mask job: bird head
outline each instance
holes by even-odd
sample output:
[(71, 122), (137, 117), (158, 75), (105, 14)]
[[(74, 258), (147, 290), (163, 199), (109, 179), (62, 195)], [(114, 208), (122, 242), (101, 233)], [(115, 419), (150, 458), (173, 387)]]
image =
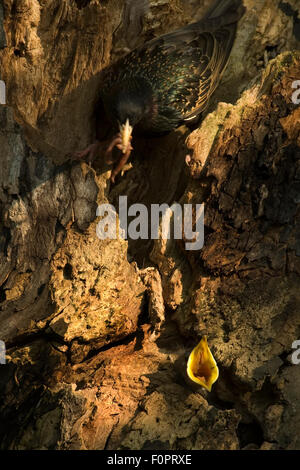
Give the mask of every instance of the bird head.
[(116, 118), (119, 125), (119, 129), (122, 141), (122, 152), (125, 153), (129, 145), (134, 127), (140, 122), (146, 113), (147, 109), (143, 100), (139, 96), (135, 96), (130, 93), (122, 93), (119, 97), (116, 104)]
[(147, 119), (147, 117), (152, 108), (153, 103), (152, 94), (147, 83), (142, 80), (134, 79), (132, 82), (123, 84), (122, 90), (117, 90), (114, 96), (113, 104), (112, 108), (114, 120), (118, 122), (120, 134), (122, 139), (122, 152), (125, 153), (129, 145), (134, 128), (138, 124), (144, 119)]

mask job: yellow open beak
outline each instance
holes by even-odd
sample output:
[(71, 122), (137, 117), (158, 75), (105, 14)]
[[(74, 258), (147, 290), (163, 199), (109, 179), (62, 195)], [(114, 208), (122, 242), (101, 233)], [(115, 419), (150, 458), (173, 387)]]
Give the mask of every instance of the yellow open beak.
[(122, 141), (121, 146), (122, 153), (125, 154), (127, 151), (130, 144), (133, 127), (130, 125), (129, 120), (130, 119), (127, 119), (125, 124), (121, 125), (120, 126), (120, 133)]
[(218, 367), (214, 358), (208, 346), (207, 342), (207, 338), (205, 335), (201, 340), (199, 344), (194, 348), (189, 357), (187, 365), (187, 373), (190, 379), (200, 385), (206, 389), (210, 392), (213, 384), (215, 383), (219, 376), (219, 372)]

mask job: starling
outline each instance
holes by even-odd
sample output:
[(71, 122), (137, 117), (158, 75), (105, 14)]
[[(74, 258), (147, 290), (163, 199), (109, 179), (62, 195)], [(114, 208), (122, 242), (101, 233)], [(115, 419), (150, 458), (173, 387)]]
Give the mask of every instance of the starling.
[[(203, 19), (182, 28), (149, 41), (131, 52), (104, 71), (102, 88), (100, 94), (106, 113), (114, 127), (119, 127), (119, 133), (112, 139), (106, 151), (106, 162), (112, 163), (112, 150), (116, 147), (123, 153), (111, 174), (112, 182), (127, 162), (132, 150), (131, 142), (132, 134), (148, 136), (163, 135), (188, 122), (193, 122), (206, 108), (212, 95), (216, 89), (225, 70), (236, 35), (237, 23), (244, 13), (245, 9), (241, 0), (219, 0), (213, 4)], [(95, 153), (96, 143), (77, 155), (81, 157)]]

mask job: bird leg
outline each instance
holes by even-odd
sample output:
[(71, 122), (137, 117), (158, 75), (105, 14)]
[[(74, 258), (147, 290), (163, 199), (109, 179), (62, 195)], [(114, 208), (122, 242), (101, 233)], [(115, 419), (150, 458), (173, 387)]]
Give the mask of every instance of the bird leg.
[(90, 157), (88, 159), (88, 163), (92, 163), (95, 159), (101, 145), (99, 141), (97, 141), (85, 148), (84, 150), (75, 152), (73, 156), (74, 156), (75, 159), (81, 159), (86, 157)]
[(105, 161), (107, 164), (111, 164), (114, 163), (114, 160), (112, 156), (112, 152), (115, 147), (121, 149), (120, 147), (122, 143), (122, 138), (120, 134), (117, 134), (113, 139), (107, 149), (105, 153)]
[[(115, 160), (112, 155), (113, 150), (116, 146), (120, 150), (122, 150), (122, 155), (119, 160), (116, 167), (112, 172), (111, 176), (111, 180), (114, 184), (115, 177), (122, 169), (128, 160), (133, 149), (131, 145), (131, 136), (127, 147), (124, 153), (124, 146), (121, 134), (119, 132), (113, 139), (109, 144), (104, 154), (105, 163), (110, 164), (114, 164)], [(98, 154), (100, 150), (104, 151), (103, 146), (105, 149), (105, 143), (96, 141), (85, 149), (81, 151), (75, 152), (73, 155), (75, 159), (80, 159), (88, 157), (88, 162), (90, 163), (94, 161)]]
[[(111, 176), (111, 180), (114, 184), (116, 175), (121, 171), (127, 162), (130, 156), (133, 149), (131, 145), (132, 136), (131, 138), (130, 136), (130, 140), (129, 142), (126, 150), (123, 154), (119, 160), (117, 165), (112, 172)], [(106, 163), (113, 163), (112, 152), (114, 148), (115, 147), (119, 148), (118, 149), (123, 151), (123, 142), (121, 134), (119, 133), (112, 141), (106, 151), (105, 156)]]
[(117, 165), (113, 170), (111, 176), (111, 180), (114, 184), (116, 175), (121, 171), (127, 162), (133, 149), (130, 143), (129, 144), (127, 150), (122, 156), (119, 160)]

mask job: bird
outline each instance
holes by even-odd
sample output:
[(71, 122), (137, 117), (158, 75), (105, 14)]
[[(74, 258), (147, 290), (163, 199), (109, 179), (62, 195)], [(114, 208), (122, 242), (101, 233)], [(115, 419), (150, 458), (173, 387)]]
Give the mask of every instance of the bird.
[[(178, 350), (178, 354), (174, 363), (173, 364), (174, 370), (176, 373), (177, 379), (179, 379), (181, 384), (198, 393), (207, 398), (207, 392), (212, 392), (212, 388), (219, 377), (219, 371), (217, 363), (208, 345), (207, 335), (203, 334), (201, 339), (191, 351), (187, 345), (182, 349)], [(188, 346), (191, 346), (190, 341)]]
[(212, 386), (217, 380), (219, 376), (219, 370), (216, 362), (208, 346), (207, 340), (207, 336), (205, 334), (199, 343), (192, 351), (189, 357), (187, 364), (187, 374), (190, 379), (194, 382), (200, 385), (210, 392), (212, 388)]
[[(103, 71), (100, 95), (107, 116), (113, 128), (118, 130), (105, 149), (105, 161), (109, 164), (113, 164), (112, 152), (115, 147), (122, 152), (111, 174), (112, 183), (127, 162), (133, 149), (132, 144), (132, 137), (136, 135), (152, 137), (165, 135), (182, 125), (195, 122), (207, 107), (211, 97), (219, 84), (227, 65), (236, 36), (238, 22), (246, 11), (242, 0), (217, 0), (211, 7), (203, 18), (179, 29), (148, 41), (133, 50)], [(76, 155), (81, 158), (89, 155), (92, 160), (97, 152), (99, 141)]]

